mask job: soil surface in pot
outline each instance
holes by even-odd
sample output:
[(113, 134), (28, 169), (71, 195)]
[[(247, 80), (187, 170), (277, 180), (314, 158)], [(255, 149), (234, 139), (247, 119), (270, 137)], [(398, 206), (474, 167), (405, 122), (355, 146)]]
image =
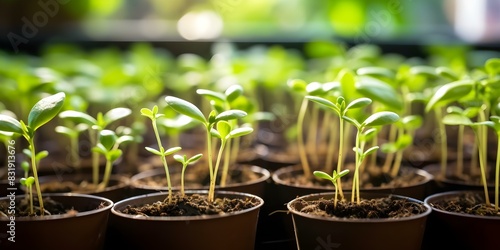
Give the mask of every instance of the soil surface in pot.
[(335, 208), (333, 200), (320, 198), (322, 199), (311, 201), (307, 201), (300, 199), (294, 202), (293, 207), (297, 209), (297, 211), (308, 214), (329, 217), (352, 218), (398, 218), (407, 217), (423, 213), (427, 210), (425, 205), (401, 199), (393, 199), (390, 197), (371, 199), (361, 199), (360, 204), (353, 203), (349, 201), (339, 201)]
[[(386, 173), (382, 172), (381, 168), (376, 167), (367, 168), (361, 175), (360, 182), (360, 188), (370, 188), (374, 187), (389, 188), (393, 188), (404, 187), (422, 183), (425, 179), (425, 177), (417, 174), (417, 173), (409, 171), (401, 171), (400, 175), (393, 177)], [(291, 184), (311, 187), (314, 186), (334, 186), (331, 182), (314, 178), (314, 176), (307, 178), (303, 175), (296, 176), (288, 176), (283, 180)], [(347, 189), (352, 189), (352, 178), (354, 171), (351, 170), (351, 173), (342, 178), (342, 188)], [(350, 169), (353, 167), (346, 166)]]
[[(66, 206), (63, 204), (48, 197), (44, 197), (43, 200), (45, 215), (67, 215), (71, 216), (75, 215), (79, 212), (84, 212), (76, 210), (71, 206)], [(30, 207), (28, 199), (23, 199), (16, 205), (15, 209), (15, 213), (16, 217), (36, 216), (40, 216), (40, 212), (38, 198), (34, 197), (33, 200), (33, 210), (35, 214), (30, 214)], [(4, 217), (7, 216), (9, 208), (9, 201), (2, 201), (0, 204), (0, 217)], [(87, 211), (95, 209), (99, 209), (105, 206), (104, 202), (97, 207), (84, 210)]]
[(206, 195), (197, 194), (187, 195), (182, 198), (178, 192), (172, 196), (172, 202), (168, 204), (168, 197), (163, 201), (159, 201), (152, 204), (147, 204), (136, 207), (128, 206), (120, 212), (131, 215), (154, 216), (187, 216), (210, 215), (229, 213), (251, 208), (257, 206), (259, 202), (250, 198), (246, 199), (215, 198), (214, 202), (209, 202)]
[(500, 212), (495, 210), (493, 205), (488, 206), (485, 203), (484, 195), (477, 193), (465, 192), (457, 196), (451, 197), (447, 199), (434, 202), (430, 204), (431, 206), (444, 211), (460, 213), (468, 214), (472, 215), (491, 216), (495, 216), (500, 217)]
[[(40, 186), (42, 193), (65, 193), (69, 192), (76, 193), (88, 193), (104, 191), (107, 188), (99, 184), (96, 185), (86, 180), (81, 181), (52, 181), (45, 183), (41, 183)], [(119, 185), (121, 182), (110, 180), (108, 187), (115, 185)]]

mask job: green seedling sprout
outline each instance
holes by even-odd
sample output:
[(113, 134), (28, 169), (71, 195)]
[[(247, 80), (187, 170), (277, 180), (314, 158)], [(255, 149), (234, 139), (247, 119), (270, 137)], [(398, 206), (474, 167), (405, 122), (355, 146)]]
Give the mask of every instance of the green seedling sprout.
[[(171, 96), (166, 96), (165, 100), (169, 106), (177, 112), (192, 118), (203, 124), (206, 131), (206, 141), (207, 145), (206, 150), (210, 176), (210, 184), (208, 194), (208, 201), (213, 203), (215, 194), (215, 185), (217, 176), (218, 164), (214, 168), (213, 164), (212, 141), (213, 136), (212, 131), (216, 131), (216, 132), (222, 140), (226, 140), (235, 137), (243, 135), (243, 134), (252, 132), (253, 128), (237, 128), (231, 131), (231, 127), (226, 125), (227, 121), (241, 118), (247, 115), (246, 112), (239, 110), (229, 110), (219, 113), (215, 110), (212, 110), (209, 114), (207, 119), (204, 115), (195, 105), (185, 100)], [(224, 125), (217, 126), (220, 121), (225, 121)], [(221, 129), (221, 131), (217, 131), (216, 129)]]
[(30, 166), (28, 161), (22, 161), (21, 163), (21, 167), (23, 170), (24, 174), (24, 178), (28, 178)]
[(151, 121), (156, 140), (157, 140), (158, 150), (150, 147), (144, 148), (151, 153), (160, 157), (165, 170), (167, 180), (168, 192), (168, 203), (172, 203), (172, 186), (169, 173), (168, 164), (166, 158), (167, 156), (175, 153), (182, 149), (179, 147), (172, 147), (166, 150), (163, 146), (161, 140), (158, 130), (157, 123), (158, 118), (162, 117), (164, 115), (158, 113), (158, 107), (156, 104), (152, 109), (142, 108), (141, 113), (142, 115), (148, 117)]
[[(498, 211), (499, 209), (500, 183), (500, 116), (490, 116), (490, 121), (485, 124), (492, 128), (493, 128), (497, 136), (497, 153), (495, 169), (495, 210)], [(483, 183), (483, 185), (487, 185), (485, 184)]]
[(28, 190), (28, 195), (30, 210), (30, 215), (34, 215), (33, 202), (32, 185), (35, 181), (34, 177), (30, 176), (31, 177), (24, 178), (24, 177), (20, 179), (20, 184), (24, 186), (26, 186), (27, 192)]
[[(7, 115), (0, 115), (0, 130), (2, 131), (11, 132), (22, 135), (28, 142), (29, 146), (28, 146), (32, 156), (37, 156), (35, 145), (35, 132), (43, 125), (50, 121), (58, 114), (62, 107), (65, 99), (65, 93), (59, 91), (59, 93), (46, 97), (38, 101), (32, 108), (28, 116), (28, 124), (24, 123), (24, 121), (19, 121)], [(40, 205), (40, 212), (42, 216), (45, 214), (38, 176), (37, 169), (36, 157), (31, 157), (31, 165), (35, 181), (35, 185)]]
[(191, 165), (197, 162), (202, 156), (202, 154), (198, 154), (188, 159), (186, 155), (173, 155), (174, 159), (182, 164), (181, 177), (181, 196), (184, 197), (185, 195), (185, 186), (184, 182), (185, 178), (185, 171), (188, 165)]
[(326, 173), (322, 171), (314, 171), (313, 173), (316, 177), (331, 181), (335, 188), (334, 203), (334, 208), (336, 208), (338, 200), (338, 193), (339, 187), (341, 182), (339, 181), (341, 177), (345, 176), (346, 175), (350, 172), (349, 171), (348, 169), (345, 169), (338, 173), (338, 175), (336, 170), (333, 170), (333, 172), (331, 176)]
[(101, 154), (105, 157), (106, 161), (105, 170), (102, 182), (98, 186), (96, 190), (99, 191), (104, 190), (108, 185), (112, 170), (113, 163), (119, 158), (120, 158), (123, 153), (121, 149), (119, 149), (120, 144), (126, 142), (133, 141), (133, 137), (126, 135), (118, 137), (114, 131), (105, 129), (99, 132), (99, 141), (97, 146), (93, 147), (91, 151)]
[[(100, 111), (95, 118), (83, 112), (71, 110), (64, 111), (60, 113), (59, 117), (63, 119), (67, 119), (72, 121), (76, 123), (82, 123), (88, 125), (88, 130), (91, 146), (93, 147), (97, 146), (99, 134), (102, 130), (109, 126), (109, 124), (125, 117), (131, 114), (131, 110), (127, 108), (118, 107), (110, 110), (104, 114)], [(94, 151), (92, 154), (92, 177), (94, 185), (98, 185), (99, 177), (99, 153)]]
[[(334, 103), (324, 98), (319, 97), (315, 96), (306, 96), (306, 100), (307, 99), (326, 107), (334, 112), (339, 118), (339, 144), (337, 168), (336, 172), (340, 174), (343, 170), (343, 158), (345, 141), (344, 126), (345, 120), (344, 118), (349, 110), (362, 108), (370, 104), (371, 100), (368, 98), (362, 98), (356, 99), (346, 105), (345, 99), (342, 97), (338, 97), (336, 103)], [(337, 179), (338, 183), (337, 183), (342, 200), (343, 198), (342, 186), (340, 184), (340, 179)], [(331, 169), (327, 168), (327, 171), (331, 171)], [(335, 152), (328, 151), (332, 154)]]
[(78, 170), (80, 169), (80, 165), (81, 161), (79, 154), (79, 145), (78, 141), (80, 133), (86, 130), (88, 130), (88, 125), (83, 123), (82, 123), (72, 126), (56, 126), (55, 129), (56, 132), (61, 134), (67, 136), (70, 142), (69, 146), (71, 163), (73, 164), (72, 166)]
[[(351, 201), (354, 202), (356, 196), (356, 203), (359, 204), (360, 202), (360, 173), (359, 169), (362, 164), (365, 157), (373, 153), (380, 147), (374, 146), (366, 150), (364, 150), (367, 138), (372, 136), (376, 131), (375, 127), (391, 124), (398, 121), (399, 117), (396, 113), (387, 111), (382, 111), (374, 113), (367, 118), (362, 122), (360, 122), (353, 118), (347, 116), (343, 116), (343, 120), (344, 119), (355, 126), (357, 130), (356, 137), (355, 147), (353, 149), (355, 153), (355, 170), (353, 179), (352, 194)], [(373, 128), (366, 129), (371, 126)]]

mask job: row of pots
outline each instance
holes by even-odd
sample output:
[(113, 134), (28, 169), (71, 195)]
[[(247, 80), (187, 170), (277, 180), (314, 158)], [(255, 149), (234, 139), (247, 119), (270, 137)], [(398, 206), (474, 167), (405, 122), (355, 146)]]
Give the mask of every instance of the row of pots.
[[(316, 187), (302, 188), (298, 186), (284, 184), (282, 176), (300, 174), (300, 167), (294, 166), (279, 169), (272, 174), (264, 168), (252, 166), (251, 170), (261, 177), (249, 183), (244, 187), (240, 185), (232, 185), (219, 189), (218, 195), (229, 196), (243, 195), (260, 201), (260, 205), (241, 214), (250, 226), (242, 226), (241, 222), (235, 222), (237, 215), (224, 216), (223, 220), (237, 224), (225, 226), (219, 225), (202, 226), (201, 231), (193, 232), (193, 227), (202, 221), (216, 221), (210, 216), (195, 219), (181, 218), (141, 219), (121, 214), (118, 211), (129, 205), (145, 204), (164, 199), (166, 194), (156, 193), (159, 189), (137, 185), (139, 179), (165, 174), (160, 168), (144, 172), (131, 178), (131, 189), (122, 184), (119, 188), (113, 187), (109, 190), (91, 195), (63, 194), (49, 194), (54, 200), (74, 204), (75, 209), (98, 203), (103, 205), (99, 209), (78, 214), (71, 217), (69, 223), (88, 232), (73, 232), (63, 227), (58, 233), (56, 225), (51, 225), (51, 231), (42, 229), (50, 223), (16, 218), (16, 243), (11, 242), (2, 237), (0, 244), (8, 247), (14, 244), (19, 249), (25, 249), (21, 245), (44, 242), (73, 249), (98, 249), (106, 243), (106, 248), (113, 248), (118, 245), (133, 246), (140, 248), (152, 247), (158, 244), (154, 239), (159, 239), (163, 242), (167, 242), (172, 249), (193, 249), (198, 248), (211, 249), (210, 242), (214, 243), (213, 247), (219, 249), (271, 249), (284, 246), (293, 247), (297, 244), (300, 249), (320, 249), (326, 245), (359, 248), (360, 238), (366, 239), (365, 235), (371, 235), (383, 245), (385, 249), (420, 249), (421, 244), (430, 249), (426, 243), (438, 239), (445, 243), (443, 232), (468, 233), (458, 227), (464, 224), (454, 222), (453, 227), (447, 228), (450, 214), (433, 209), (428, 205), (438, 199), (440, 194), (427, 197), (432, 186), (432, 175), (422, 170), (408, 168), (403, 171), (413, 171), (424, 177), (423, 183), (412, 188), (392, 189), (377, 188), (362, 190), (366, 198), (385, 196), (389, 194), (398, 199), (408, 199), (415, 202), (424, 203), (428, 211), (411, 220), (397, 221), (358, 221), (353, 224), (362, 226), (349, 233), (351, 223), (344, 220), (318, 218), (296, 212), (290, 202), (300, 196), (305, 199), (313, 199), (318, 197), (331, 198), (330, 188)], [(491, 227), (498, 227), (500, 220), (494, 218), (488, 226), (470, 226), (472, 222), (467, 222), (467, 228), (476, 229), (467, 235), (485, 235), (484, 229)], [(426, 241), (422, 241), (427, 219), (427, 225), (432, 225), (432, 229), (440, 233), (438, 238), (431, 232), (425, 236)], [(292, 211), (292, 221), (287, 213), (277, 213), (269, 216), (269, 213), (285, 208), (286, 203), (289, 211)], [(118, 190), (128, 190), (127, 195), (139, 195), (124, 200), (123, 194), (116, 196)], [(417, 230), (408, 236), (394, 236), (392, 232), (410, 232), (410, 228)], [(33, 232), (46, 232), (50, 235), (36, 234), (41, 236), (41, 240), (33, 240)], [(474, 240), (473, 244), (493, 244), (483, 237), (480, 241)], [(86, 239), (86, 244), (74, 245), (79, 238)], [(55, 221), (63, 222), (62, 216), (55, 216)], [(175, 246), (174, 240), (180, 240), (182, 245)], [(245, 240), (236, 240), (235, 236), (244, 236)], [(109, 226), (104, 222), (110, 213)], [(206, 239), (199, 239), (200, 235), (208, 235)], [(404, 227), (405, 221), (411, 221), (410, 225)], [(107, 230), (107, 235), (104, 239), (103, 230)], [(70, 233), (71, 237), (59, 237)], [(270, 238), (266, 238), (270, 233), (275, 234)], [(386, 226), (397, 226), (391, 230)], [(18, 202), (24, 196), (17, 196)], [(91, 231), (97, 233), (91, 238)], [(96, 222), (91, 225), (93, 216)], [(30, 224), (36, 221), (36, 227)], [(341, 223), (333, 226), (329, 223)], [(79, 221), (84, 220), (89, 226)], [(445, 227), (447, 231), (438, 230)], [(276, 245), (281, 239), (281, 245)], [(471, 215), (465, 217), (470, 220)], [(176, 232), (170, 234), (164, 232)], [(307, 224), (312, 221), (313, 225)], [(401, 243), (405, 245), (395, 245)]]

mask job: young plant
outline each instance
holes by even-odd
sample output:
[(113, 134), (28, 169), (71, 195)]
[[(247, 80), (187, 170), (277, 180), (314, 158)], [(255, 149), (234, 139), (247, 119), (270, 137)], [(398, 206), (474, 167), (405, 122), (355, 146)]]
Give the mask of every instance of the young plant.
[(20, 179), (20, 184), (26, 187), (26, 189), (28, 192), (28, 196), (30, 207), (30, 213), (28, 214), (32, 215), (34, 214), (33, 203), (32, 186), (35, 181), (34, 177), (30, 176), (31, 177), (24, 178), (24, 177)]
[(182, 164), (181, 177), (181, 196), (184, 197), (185, 195), (185, 188), (184, 181), (185, 171), (188, 165), (190, 165), (196, 163), (202, 156), (202, 154), (198, 154), (188, 159), (186, 155), (173, 155), (174, 159)]
[(348, 174), (349, 170), (348, 169), (344, 169), (339, 173), (338, 174), (336, 170), (333, 170), (333, 172), (331, 176), (328, 174), (322, 171), (314, 171), (313, 173), (316, 177), (331, 181), (335, 188), (334, 203), (334, 208), (336, 208), (338, 200), (338, 193), (339, 187), (341, 184), (340, 178)]
[[(310, 100), (323, 106), (334, 112), (339, 118), (339, 144), (338, 151), (337, 168), (336, 172), (340, 174), (343, 170), (344, 159), (343, 154), (345, 153), (344, 149), (346, 136), (344, 132), (344, 126), (345, 120), (344, 118), (349, 110), (362, 108), (370, 104), (371, 100), (367, 98), (362, 98), (356, 99), (346, 105), (345, 99), (342, 96), (338, 97), (336, 103), (334, 103), (324, 98), (319, 97), (315, 96), (306, 96), (306, 99)], [(337, 183), (342, 200), (343, 198), (343, 194), (341, 185), (339, 177)], [(327, 166), (326, 172), (331, 171), (331, 167)], [(335, 152), (329, 150), (330, 155)]]
[(118, 137), (114, 131), (108, 130), (104, 130), (100, 131), (99, 136), (99, 142), (96, 146), (92, 148), (92, 151), (102, 154), (106, 160), (105, 170), (102, 182), (98, 185), (97, 190), (98, 191), (104, 190), (108, 185), (111, 174), (113, 163), (119, 158), (120, 158), (123, 152), (119, 148), (120, 144), (126, 142), (133, 141), (134, 137), (126, 135)]
[[(362, 164), (365, 157), (373, 153), (380, 147), (374, 146), (366, 150), (364, 149), (366, 144), (367, 138), (371, 137), (376, 131), (375, 127), (391, 124), (399, 120), (399, 117), (396, 113), (387, 111), (382, 111), (374, 113), (367, 118), (363, 122), (358, 121), (354, 118), (347, 116), (343, 116), (343, 120), (344, 119), (355, 126), (357, 130), (356, 135), (355, 147), (353, 149), (355, 153), (355, 168), (353, 180), (351, 201), (354, 202), (356, 196), (356, 203), (359, 204), (360, 202), (360, 173), (359, 169)], [(371, 102), (371, 98), (367, 100)], [(366, 129), (370, 127), (373, 128)]]
[[(96, 147), (98, 142), (99, 132), (107, 128), (109, 124), (125, 117), (131, 114), (131, 110), (127, 108), (118, 107), (110, 110), (104, 114), (99, 112), (95, 118), (83, 112), (71, 110), (64, 111), (58, 116), (63, 119), (67, 119), (79, 124), (80, 123), (86, 124), (88, 126), (88, 130), (90, 141), (92, 147)], [(98, 185), (99, 177), (99, 153), (94, 151), (92, 154), (92, 177), (94, 185)]]
[(164, 115), (158, 113), (158, 106), (155, 105), (152, 109), (142, 108), (141, 111), (141, 115), (148, 117), (151, 121), (156, 140), (157, 140), (158, 150), (150, 147), (144, 148), (151, 153), (160, 157), (165, 170), (167, 180), (168, 192), (168, 202), (171, 203), (172, 201), (172, 186), (168, 166), (166, 159), (167, 156), (175, 153), (182, 149), (179, 147), (173, 147), (166, 150), (163, 146), (161, 140), (158, 130), (157, 123), (158, 118), (162, 117)]
[[(485, 124), (492, 128), (493, 128), (497, 136), (497, 153), (496, 157), (495, 174), (495, 210), (497, 211), (499, 210), (500, 182), (500, 116), (490, 116), (490, 121)], [(484, 184), (482, 184), (486, 186), (488, 185)]]
[[(215, 186), (220, 159), (223, 148), (223, 144), (227, 142), (228, 139), (250, 133), (254, 129), (242, 127), (232, 130), (231, 126), (227, 122), (227, 121), (244, 117), (247, 113), (240, 110), (229, 110), (219, 113), (215, 110), (213, 110), (209, 113), (208, 118), (193, 104), (185, 100), (172, 96), (168, 96), (164, 99), (170, 107), (177, 112), (192, 118), (202, 123), (204, 126), (206, 133), (206, 148), (210, 179), (210, 184), (208, 194), (208, 201), (213, 203), (215, 194)], [(217, 163), (214, 169), (213, 164), (212, 140), (214, 136), (216, 136), (225, 141), (221, 145), (217, 159)], [(226, 121), (219, 126), (218, 124), (222, 121)]]
[(78, 140), (80, 133), (88, 129), (88, 125), (83, 123), (82, 123), (70, 126), (64, 126), (60, 125), (55, 127), (55, 132), (59, 133), (68, 137), (70, 143), (69, 146), (70, 156), (70, 160), (72, 164), (72, 168), (73, 167), (78, 170), (80, 169), (80, 163), (81, 161), (79, 153), (79, 145)]
[[(23, 120), (19, 121), (9, 116), (4, 115), (0, 115), (0, 130), (2, 131), (11, 132), (22, 135), (28, 142), (28, 147), (32, 156), (37, 156), (35, 145), (35, 133), (40, 127), (50, 121), (58, 114), (62, 107), (65, 99), (65, 93), (59, 91), (59, 93), (46, 97), (38, 101), (32, 108), (28, 115), (28, 121), (26, 125)], [(33, 174), (35, 181), (35, 185), (40, 206), (40, 213), (42, 216), (45, 214), (38, 176), (37, 169), (36, 157), (31, 157), (31, 163)]]

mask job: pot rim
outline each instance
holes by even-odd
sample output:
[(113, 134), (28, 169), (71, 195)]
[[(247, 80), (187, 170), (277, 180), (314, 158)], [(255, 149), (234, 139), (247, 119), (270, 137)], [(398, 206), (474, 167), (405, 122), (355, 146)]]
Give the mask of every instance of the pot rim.
[[(62, 194), (68, 194), (73, 193), (80, 194), (97, 195), (101, 193), (112, 191), (127, 187), (130, 185), (130, 178), (128, 178), (123, 174), (111, 174), (109, 180), (118, 182), (114, 185), (109, 185), (104, 189), (96, 192), (91, 190), (85, 191), (78, 191), (62, 192)], [(91, 177), (88, 179), (91, 183), (92, 179), (92, 174), (71, 173), (62, 175), (72, 176), (67, 180), (59, 180), (59, 175), (55, 174), (53, 175), (48, 175), (40, 176), (39, 181), (40, 179), (40, 184), (45, 183), (57, 182), (66, 181), (72, 181), (75, 179), (70, 179), (76, 177), (77, 181), (79, 177), (84, 177), (88, 176)], [(86, 180), (85, 178), (82, 178), (82, 181)], [(42, 182), (46, 180), (48, 182)], [(25, 188), (23, 185), (21, 188)]]
[(474, 190), (453, 190), (455, 191), (450, 191), (442, 192), (430, 195), (424, 199), (424, 203), (428, 205), (432, 208), (433, 211), (453, 216), (458, 216), (472, 218), (476, 219), (495, 220), (500, 220), (500, 216), (485, 216), (468, 214), (448, 211), (437, 208), (431, 205), (432, 201), (430, 200), (436, 199), (443, 200), (440, 198), (443, 198), (449, 196), (453, 196), (462, 193), (479, 193), (483, 195), (484, 195), (484, 191)]
[[(452, 179), (446, 177), (440, 179), (434, 178), (434, 180), (444, 183), (446, 183), (456, 185), (466, 185), (472, 187), (482, 188), (484, 184), (474, 183), (469, 183), (464, 181)], [(424, 166), (423, 170), (434, 176), (434, 174), (431, 174), (433, 169), (437, 172), (441, 171), (440, 170), (440, 164), (436, 163), (432, 164), (429, 164), (425, 166)], [(494, 188), (494, 180), (488, 180), (487, 187), (490, 188)], [(464, 161), (464, 163), (466, 162), (468, 161)]]
[[(130, 215), (119, 212), (117, 209), (121, 206), (125, 207), (129, 202), (146, 198), (160, 196), (165, 196), (164, 198), (169, 194), (167, 193), (161, 192), (142, 195), (131, 197), (120, 201), (115, 203), (111, 210), (111, 213), (116, 216), (126, 219), (134, 220), (147, 221), (171, 221), (175, 222), (186, 221), (197, 221), (214, 219), (223, 218), (227, 217), (234, 216), (246, 213), (259, 209), (263, 206), (264, 200), (260, 197), (252, 194), (239, 192), (225, 191), (216, 191), (215, 193), (216, 197), (222, 195), (230, 195), (251, 198), (255, 200), (259, 201), (259, 204), (251, 208), (245, 209), (240, 211), (222, 214), (210, 215), (188, 216), (152, 216), (148, 217), (135, 215)], [(188, 194), (206, 194), (209, 192), (206, 190), (186, 190), (185, 193)], [(141, 203), (142, 206), (147, 203)]]
[[(288, 172), (302, 171), (301, 165), (292, 165), (290, 166), (283, 167), (275, 171), (272, 176), (272, 180), (277, 184), (287, 186), (296, 187), (300, 188), (303, 187), (311, 189), (321, 190), (327, 192), (331, 192), (334, 187), (332, 186), (317, 186), (319, 185), (307, 186), (287, 183), (282, 180), (279, 176)], [(422, 185), (428, 183), (434, 179), (433, 175), (424, 170), (408, 166), (401, 166), (401, 169), (405, 169), (414, 170), (416, 174), (424, 177), (426, 179), (420, 183), (418, 185)], [(395, 189), (392, 187), (372, 187), (370, 188), (361, 188), (360, 191), (371, 190), (384, 190)], [(409, 186), (404, 186), (399, 188), (406, 188), (414, 186), (418, 186), (416, 185), (411, 185)]]
[[(74, 198), (85, 198), (89, 199), (100, 200), (101, 204), (106, 203), (104, 207), (86, 211), (76, 213), (76, 215), (65, 215), (67, 214), (59, 215), (61, 214), (55, 215), (46, 215), (42, 216), (30, 217), (23, 216), (21, 217), (15, 216), (15, 221), (37, 221), (50, 220), (67, 219), (72, 218), (83, 217), (98, 213), (103, 212), (107, 210), (111, 210), (115, 203), (109, 199), (102, 197), (94, 195), (74, 193), (46, 193), (41, 196), (45, 198), (48, 197), (63, 197), (71, 199)], [(24, 199), (26, 197), (23, 195), (16, 195), (16, 200), (20, 199)], [(9, 200), (9, 197), (1, 197), (0, 201)], [(0, 217), (0, 221), (8, 221), (4, 217)]]
[[(310, 194), (298, 197), (287, 203), (287, 207), (288, 211), (297, 216), (305, 217), (310, 219), (336, 222), (359, 223), (389, 223), (406, 221), (419, 219), (423, 217), (427, 217), (432, 211), (431, 206), (417, 199), (405, 196), (400, 195), (388, 194), (366, 193), (360, 193), (361, 197), (365, 196), (371, 196), (372, 198), (379, 197), (379, 198), (386, 197), (394, 197), (400, 199), (405, 199), (414, 202), (418, 203), (426, 207), (426, 211), (424, 213), (418, 214), (412, 216), (399, 218), (342, 218), (333, 216), (329, 217), (324, 216), (314, 215), (297, 211), (290, 206), (295, 200), (313, 197), (328, 196), (333, 196), (336, 194), (333, 192), (323, 192), (319, 193)], [(351, 192), (344, 192), (344, 194), (351, 194)]]
[[(130, 179), (130, 184), (131, 188), (136, 188), (154, 190), (159, 190), (164, 191), (168, 190), (168, 187), (155, 187), (147, 185), (139, 184), (137, 180), (158, 175), (165, 175), (165, 172), (163, 168), (153, 168), (134, 175)], [(266, 181), (266, 180), (271, 178), (271, 174), (269, 170), (265, 169), (265, 168), (254, 165), (248, 164), (238, 164), (238, 167), (234, 169), (229, 170), (238, 170), (243, 167), (248, 168), (252, 171), (256, 173), (261, 174), (262, 176), (254, 180), (242, 183), (232, 183), (225, 186), (222, 188), (230, 188), (240, 186), (243, 184), (246, 185), (250, 185)], [(204, 189), (208, 189), (208, 186), (203, 186), (199, 188), (200, 190)], [(172, 188), (174, 190), (178, 190), (181, 188), (177, 186)], [(217, 184), (216, 189), (222, 187)]]

